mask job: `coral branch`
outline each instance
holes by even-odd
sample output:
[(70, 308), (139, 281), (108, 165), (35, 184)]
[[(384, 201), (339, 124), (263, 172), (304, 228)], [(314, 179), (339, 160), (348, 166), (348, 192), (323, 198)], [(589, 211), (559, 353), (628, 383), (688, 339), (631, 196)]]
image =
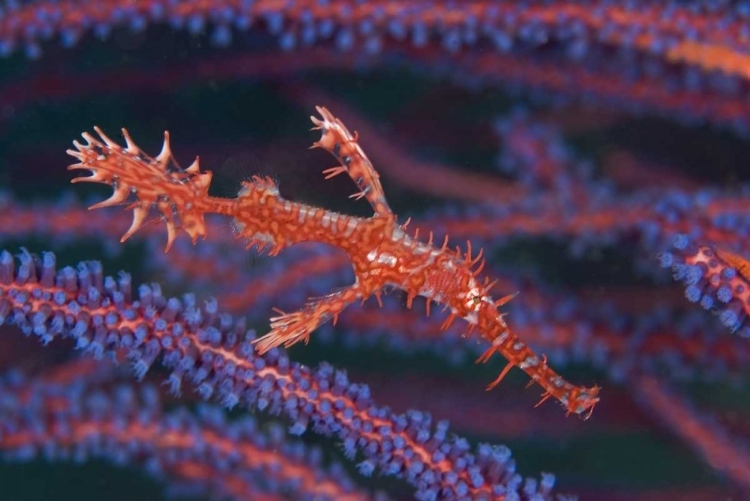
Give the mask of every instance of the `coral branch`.
[[(405, 479), (416, 487), (418, 499), (430, 500), (477, 499), (502, 501), (511, 492), (519, 495), (522, 481), (507, 448), (484, 445), (473, 455), (466, 440), (449, 436), (447, 421), (433, 426), (429, 414), (413, 411), (400, 415), (374, 403), (367, 386), (349, 382), (346, 373), (324, 363), (315, 370), (292, 362), (279, 350), (272, 350), (262, 356), (257, 355), (251, 344), (256, 334), (220, 311), (214, 302), (198, 307), (190, 294), (182, 300), (162, 296), (158, 285), (138, 287), (139, 300), (131, 300), (131, 279), (124, 273), (116, 280), (102, 275), (101, 265), (93, 262), (81, 263), (77, 272), (70, 267), (56, 271), (55, 256), (46, 252), (41, 259), (23, 252), (18, 267), (8, 252), (0, 252), (0, 324), (9, 323), (37, 336), (45, 343), (59, 337), (75, 338), (78, 347), (100, 358), (119, 350), (128, 350), (136, 377), (142, 378), (161, 355), (164, 364), (174, 370), (166, 382), (174, 394), (179, 392), (185, 379), (204, 400), (215, 396), (227, 409), (239, 405), (285, 415), (294, 422), (289, 431), (300, 435), (311, 425), (317, 433), (339, 437), (348, 456), (361, 452), (360, 472), (370, 474), (375, 470)], [(522, 490), (529, 499), (549, 499), (554, 478), (546, 474), (540, 483), (528, 483)]]
[[(105, 458), (117, 463), (143, 464), (150, 473), (175, 477), (185, 481), (197, 481), (215, 493), (227, 495), (238, 501), (252, 499), (286, 499), (290, 494), (298, 500), (363, 501), (374, 498), (364, 492), (353, 490), (351, 481), (337, 464), (326, 471), (320, 465), (320, 455), (312, 448), (284, 439), (284, 431), (276, 425), (264, 432), (252, 416), (229, 422), (222, 409), (204, 404), (193, 415), (187, 407), (166, 412), (157, 391), (149, 384), (138, 389), (120, 383), (109, 396), (104, 389), (84, 376), (74, 384), (44, 374), (29, 381), (15, 378), (1, 385), (0, 446), (6, 457), (27, 461), (36, 454), (54, 458), (74, 454), (78, 461), (94, 458)], [(78, 370), (80, 363), (71, 363), (69, 368)], [(206, 471), (210, 476), (196, 474)]]
[(696, 245), (687, 235), (679, 234), (673, 240), (673, 247), (660, 255), (662, 267), (672, 268), (675, 279), (682, 281), (686, 285), (685, 296), (690, 302), (698, 304), (717, 315), (724, 326), (734, 333), (746, 338), (750, 337), (750, 325), (748, 325), (748, 315), (750, 311), (750, 281), (748, 274), (750, 263), (743, 257), (732, 252), (705, 245)]

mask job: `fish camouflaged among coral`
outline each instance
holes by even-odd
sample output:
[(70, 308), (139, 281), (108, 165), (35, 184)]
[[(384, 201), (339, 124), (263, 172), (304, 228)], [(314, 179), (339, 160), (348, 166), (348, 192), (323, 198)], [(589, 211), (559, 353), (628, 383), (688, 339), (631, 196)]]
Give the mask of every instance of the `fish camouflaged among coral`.
[(376, 214), (369, 218), (357, 218), (282, 199), (272, 179), (256, 177), (244, 182), (237, 198), (231, 199), (208, 196), (212, 173), (200, 171), (198, 158), (185, 171), (171, 169), (172, 155), (167, 132), (161, 153), (154, 158), (145, 155), (123, 128), (127, 147), (123, 148), (96, 127), (100, 140), (84, 132), (85, 145), (75, 140), (75, 149), (67, 152), (81, 161), (69, 169), (90, 171), (92, 176), (75, 178), (72, 182), (93, 182), (113, 185), (114, 192), (110, 198), (91, 207), (95, 209), (123, 204), (133, 194), (137, 200), (128, 206), (134, 211), (133, 223), (121, 241), (126, 240), (143, 225), (150, 210), (155, 207), (166, 222), (168, 233), (167, 250), (172, 246), (178, 229), (183, 229), (195, 241), (206, 234), (204, 215), (215, 214), (232, 217), (237, 237), (273, 256), (292, 244), (311, 241), (338, 247), (348, 255), (355, 273), (355, 283), (351, 286), (308, 303), (299, 311), (272, 317), (270, 332), (254, 342), (261, 354), (281, 345), (288, 347), (300, 341), (308, 342), (310, 334), (323, 323), (337, 318), (348, 305), (375, 296), (380, 303), (382, 293), (392, 287), (407, 292), (407, 307), (418, 296), (426, 297), (429, 316), (430, 300), (450, 310), (450, 315), (441, 327), (446, 330), (457, 316), (469, 323), (468, 336), (475, 331), (491, 345), (477, 360), (485, 363), (497, 352), (508, 360), (508, 365), (488, 389), (497, 385), (513, 365), (519, 367), (545, 390), (543, 400), (556, 398), (568, 412), (589, 416), (598, 400), (598, 387), (584, 388), (571, 385), (548, 366), (546, 357), (537, 355), (509, 329), (498, 309), (512, 298), (513, 294), (494, 300), (488, 293), (494, 284), (477, 278), (484, 265), (480, 252), (473, 256), (470, 243), (465, 253), (449, 248), (447, 236), (441, 247), (433, 247), (432, 236), (424, 243), (406, 233), (406, 224), (399, 225), (386, 200), (377, 172), (358, 143), (358, 134), (352, 133), (324, 107), (317, 107), (320, 117), (311, 117), (316, 129), (321, 132), (321, 139), (312, 146), (327, 149), (341, 164), (324, 171), (328, 178), (347, 172), (360, 191), (352, 196), (367, 199)]

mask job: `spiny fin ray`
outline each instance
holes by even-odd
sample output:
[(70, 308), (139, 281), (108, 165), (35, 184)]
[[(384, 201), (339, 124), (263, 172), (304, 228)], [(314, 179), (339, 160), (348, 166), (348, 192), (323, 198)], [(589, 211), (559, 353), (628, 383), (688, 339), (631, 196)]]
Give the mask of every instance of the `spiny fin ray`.
[(330, 168), (323, 171), (327, 180), (346, 171), (360, 190), (349, 197), (357, 199), (365, 198), (370, 204), (376, 214), (396, 219), (389, 206), (377, 172), (364, 152), (359, 145), (357, 133), (352, 134), (340, 120), (324, 107), (318, 105), (316, 108), (321, 118), (313, 116), (310, 117), (314, 125), (313, 130), (321, 130), (321, 139), (313, 144), (312, 148), (321, 147), (329, 152), (340, 162), (340, 166)]

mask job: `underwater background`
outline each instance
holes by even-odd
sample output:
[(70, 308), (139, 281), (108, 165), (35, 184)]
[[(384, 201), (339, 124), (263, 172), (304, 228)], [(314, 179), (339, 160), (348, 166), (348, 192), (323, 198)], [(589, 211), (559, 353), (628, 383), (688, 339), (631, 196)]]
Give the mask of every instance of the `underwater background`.
[[(449, 476), (428, 479), (420, 469), (393, 476), (369, 463), (361, 449), (312, 425), (303, 435), (283, 411), (255, 403), (225, 411), (218, 399), (208, 408), (189, 387), (176, 399), (161, 382), (171, 373), (157, 361), (142, 383), (104, 360), (92, 364), (92, 345), (59, 338), (43, 347), (39, 303), (19, 303), (12, 286), (24, 264), (55, 253), (57, 270), (72, 266), (83, 291), (81, 261), (101, 261), (105, 275), (131, 274), (134, 294), (140, 284), (160, 283), (151, 289), (207, 310), (215, 298), (219, 310), (245, 319), (247, 328), (266, 333), (273, 306), (291, 311), (354, 280), (349, 264), (334, 249), (306, 243), (271, 257), (244, 248), (226, 219), (210, 220), (208, 237), (194, 246), (183, 234), (165, 254), (166, 232), (158, 221), (121, 244), (131, 213), (115, 208), (86, 212), (85, 207), (109, 197), (110, 187), (70, 184), (68, 147), (96, 124), (122, 145), (119, 129), (125, 126), (143, 151), (155, 157), (168, 129), (175, 158), (185, 168), (199, 154), (202, 169), (213, 171), (212, 195), (232, 197), (254, 173), (273, 178), (285, 198), (361, 217), (372, 215), (366, 201), (347, 198), (356, 188), (344, 175), (325, 181), (322, 171), (337, 164), (327, 153), (307, 149), (319, 136), (309, 131), (316, 104), (325, 106), (359, 136), (359, 142), (377, 170), (393, 211), (424, 239), (431, 230), (438, 242), (484, 249), (486, 277), (499, 280), (495, 295), (520, 292), (504, 309), (509, 327), (573, 384), (603, 388), (590, 420), (568, 415), (550, 400), (535, 408), (541, 395), (520, 370), (514, 370), (491, 392), (484, 389), (506, 365), (499, 357), (475, 366), (485, 343), (464, 337), (461, 322), (441, 331), (445, 314), (435, 310), (426, 318), (424, 300), (408, 310), (402, 292), (351, 306), (336, 323), (314, 331), (310, 344), (289, 348), (288, 359), (314, 368), (325, 361), (370, 389), (373, 401), (400, 414), (416, 408), (444, 421), (476, 451), (481, 443), (508, 446), (516, 463), (504, 458), (506, 490), (487, 499), (674, 500), (750, 500), (749, 391), (750, 331), (746, 325), (749, 242), (750, 8), (744, 1), (448, 1), (6, 0), (0, 9), (0, 240), (16, 264), (0, 257), (0, 449), (0, 500), (258, 499), (414, 499), (483, 499), (453, 487)], [(721, 276), (734, 285), (728, 293), (708, 275), (692, 276), (690, 245), (725, 252)], [(193, 438), (181, 445), (145, 433), (145, 423), (174, 429)], [(95, 429), (77, 442), (65, 433), (75, 427)]]

